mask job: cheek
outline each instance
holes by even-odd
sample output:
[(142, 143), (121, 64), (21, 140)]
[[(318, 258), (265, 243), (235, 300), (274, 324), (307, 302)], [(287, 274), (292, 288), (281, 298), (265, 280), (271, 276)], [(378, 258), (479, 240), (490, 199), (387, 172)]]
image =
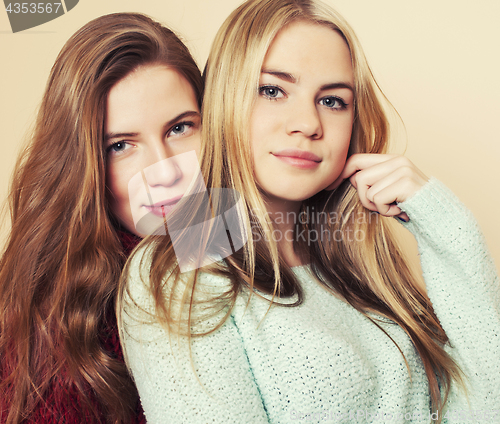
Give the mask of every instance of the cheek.
[(194, 151), (199, 159), (200, 155), (201, 147), (201, 136), (199, 130), (196, 134), (185, 138), (181, 138), (176, 141), (172, 142), (168, 142), (168, 147), (169, 157), (175, 156)]
[(340, 131), (339, 136), (339, 154), (341, 154), (343, 158), (342, 165), (345, 165), (347, 155), (351, 144), (352, 130), (352, 122), (351, 120), (348, 125)]
[(196, 137), (193, 143), (193, 147), (192, 150), (194, 150), (196, 155), (196, 163), (197, 165), (202, 162), (200, 161), (201, 155), (201, 138), (198, 134), (198, 137)]
[(275, 108), (265, 107), (269, 105), (265, 105), (259, 104), (259, 98), (250, 118), (250, 136), (249, 138), (251, 151), (255, 161), (260, 156), (268, 154), (272, 147), (272, 141), (278, 139), (276, 135), (280, 136), (279, 131), (281, 127), (280, 123), (281, 121), (280, 117), (276, 112)]
[(328, 137), (330, 146), (328, 150), (329, 159), (331, 170), (332, 178), (336, 179), (342, 171), (346, 162), (351, 140), (352, 130), (352, 119), (346, 119), (337, 123), (329, 128), (333, 128), (329, 132)]
[(195, 178), (200, 176), (201, 174), (199, 158), (199, 145), (196, 149), (193, 145), (193, 148), (175, 157), (175, 164), (182, 179), (178, 181), (179, 182), (172, 187), (174, 191), (178, 189), (184, 190), (184, 194), (186, 194), (186, 191), (193, 182)]

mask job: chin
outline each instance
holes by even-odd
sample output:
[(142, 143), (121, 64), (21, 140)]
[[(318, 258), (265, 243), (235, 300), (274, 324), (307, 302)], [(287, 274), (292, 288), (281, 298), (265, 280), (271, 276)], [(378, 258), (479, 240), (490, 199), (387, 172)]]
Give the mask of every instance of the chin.
[(267, 197), (278, 199), (282, 201), (292, 202), (297, 203), (305, 201), (314, 196), (318, 192), (314, 192), (310, 193), (296, 193), (292, 196), (288, 193), (284, 195), (269, 196)]

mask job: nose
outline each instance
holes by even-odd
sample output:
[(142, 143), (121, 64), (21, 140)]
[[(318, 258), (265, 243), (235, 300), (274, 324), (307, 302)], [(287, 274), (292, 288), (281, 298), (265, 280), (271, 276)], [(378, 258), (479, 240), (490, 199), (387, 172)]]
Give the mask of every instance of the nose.
[(147, 164), (143, 171), (147, 184), (151, 187), (163, 186), (164, 187), (171, 187), (181, 180), (183, 175), (175, 156), (172, 156), (168, 149), (163, 142), (159, 143), (155, 143), (148, 153)]
[(288, 114), (288, 118), (286, 122), (286, 130), (288, 135), (301, 134), (309, 138), (318, 139), (322, 137), (322, 126), (320, 117), (315, 102), (309, 102), (297, 99), (297, 101), (290, 105), (290, 109)]

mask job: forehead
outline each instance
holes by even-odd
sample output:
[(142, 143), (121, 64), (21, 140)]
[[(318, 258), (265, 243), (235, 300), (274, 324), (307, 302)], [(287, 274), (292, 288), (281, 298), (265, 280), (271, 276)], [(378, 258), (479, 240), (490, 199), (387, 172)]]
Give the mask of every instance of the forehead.
[(291, 23), (280, 30), (271, 44), (265, 57), (263, 64), (263, 69), (279, 69), (295, 75), (300, 79), (301, 75), (313, 75), (337, 79), (353, 83), (353, 74), (350, 51), (344, 39), (338, 32), (327, 26), (307, 21), (298, 20)]
[(162, 65), (147, 65), (137, 69), (116, 83), (111, 89), (108, 95), (105, 120), (106, 130), (114, 132), (122, 128), (145, 127), (156, 122), (160, 119), (167, 121), (175, 116), (188, 110), (198, 111), (198, 107), (195, 93), (188, 81), (176, 70)]
[(194, 96), (194, 91), (187, 80), (175, 69), (161, 64), (152, 64), (138, 67), (116, 83), (109, 92), (108, 97), (109, 101), (117, 100), (117, 102), (125, 102), (133, 96), (136, 100), (149, 97), (162, 97), (166, 98), (185, 97), (189, 98)]

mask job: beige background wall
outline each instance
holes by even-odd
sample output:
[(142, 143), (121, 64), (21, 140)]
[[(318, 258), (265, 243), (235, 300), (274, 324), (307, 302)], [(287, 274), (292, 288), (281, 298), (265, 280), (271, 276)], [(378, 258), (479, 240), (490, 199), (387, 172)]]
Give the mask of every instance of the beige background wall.
[[(386, 0), (326, 0), (342, 13), (356, 30), (381, 86), (400, 113), (406, 125), (407, 138), (401, 133), (395, 146), (396, 152), (404, 152), (428, 175), (434, 175), (450, 187), (473, 212), (479, 221), (498, 267), (500, 263), (500, 223), (497, 214), (500, 209), (500, 137), (499, 132), (500, 100), (500, 3), (496, 0), (482, 0), (474, 3), (469, 0), (422, 0), (418, 1)], [(122, 11), (136, 11), (148, 14), (164, 23), (181, 34), (202, 67), (206, 59), (211, 42), (217, 29), (229, 13), (239, 4), (240, 0), (80, 0), (79, 4), (67, 14), (49, 23), (20, 33), (12, 34), (3, 4), (0, 10), (0, 48), (1, 56), (0, 79), (0, 199), (4, 199), (15, 159), (25, 132), (33, 120), (51, 67), (62, 44), (83, 24), (100, 15)], [(437, 219), (453, 218), (444, 216)]]

